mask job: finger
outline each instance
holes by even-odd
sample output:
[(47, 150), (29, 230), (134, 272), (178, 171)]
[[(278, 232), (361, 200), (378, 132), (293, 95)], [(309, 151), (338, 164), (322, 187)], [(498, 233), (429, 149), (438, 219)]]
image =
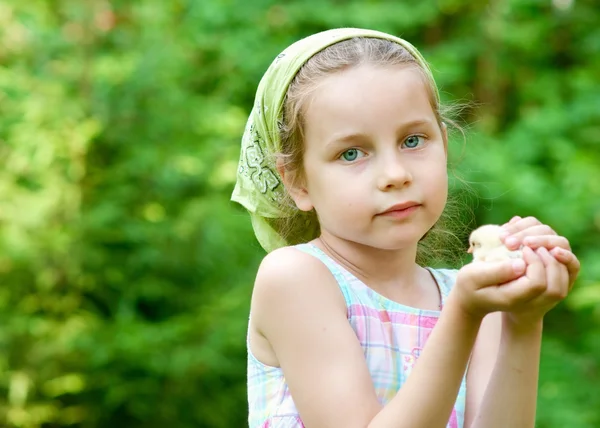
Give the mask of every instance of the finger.
[(513, 280), (523, 275), (526, 271), (526, 262), (520, 259), (492, 262), (473, 262), (466, 265), (459, 271), (459, 276), (463, 275), (472, 278), (476, 278), (477, 285), (481, 288), (503, 284)]
[(532, 226), (504, 237), (504, 241), (506, 246), (510, 249), (517, 249), (523, 242), (526, 237), (539, 236), (553, 236), (557, 234), (553, 229), (546, 225), (540, 224), (541, 225)]
[(569, 289), (572, 288), (579, 273), (581, 267), (578, 259), (571, 251), (567, 251), (561, 248), (555, 248), (549, 252), (561, 263), (566, 266), (569, 276)]
[(544, 284), (545, 288), (546, 274), (544, 264), (539, 255), (529, 248), (528, 247), (524, 247), (522, 252), (523, 258), (527, 265), (526, 274), (527, 278), (534, 284), (534, 286), (540, 283)]
[(501, 226), (504, 226), (502, 227), (515, 223), (521, 219), (521, 217), (519, 216), (513, 216), (508, 222)]
[(561, 248), (568, 251), (571, 251), (571, 247), (569, 241), (564, 237), (556, 235), (543, 235), (541, 236), (527, 236), (523, 238), (523, 245), (526, 245), (533, 249), (544, 247), (549, 250), (551, 250), (554, 248)]
[(558, 262), (548, 251), (545, 247), (540, 247), (536, 252), (544, 264), (546, 272), (547, 288), (545, 295), (553, 300), (558, 301), (562, 300), (567, 296), (569, 289), (569, 282), (566, 267)]
[(521, 218), (515, 222), (511, 222), (507, 225), (503, 226), (503, 228), (508, 234), (512, 234), (517, 233), (525, 229), (542, 224), (537, 218), (530, 216), (529, 217)]
[(567, 296), (572, 289), (572, 285), (569, 273), (567, 267), (561, 263), (560, 265), (561, 279), (562, 283), (567, 285), (566, 286), (566, 290)]
[(509, 223), (515, 223), (522, 219), (522, 217), (518, 216), (514, 216), (510, 221)]
[(545, 268), (541, 259), (534, 251), (526, 247), (523, 250), (523, 259), (527, 264), (526, 273), (527, 274), (498, 288), (505, 294), (506, 302), (512, 305), (525, 303), (534, 299), (543, 294), (547, 289)]

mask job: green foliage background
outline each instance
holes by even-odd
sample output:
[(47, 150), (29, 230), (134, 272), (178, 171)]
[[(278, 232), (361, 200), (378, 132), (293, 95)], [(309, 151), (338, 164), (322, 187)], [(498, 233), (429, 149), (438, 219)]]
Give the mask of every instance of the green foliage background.
[(466, 100), (477, 105), (462, 116), (469, 125), (465, 155), (460, 139), (453, 148), (459, 173), (480, 195), (474, 211), (478, 222), (503, 222), (515, 214), (536, 216), (569, 238), (584, 267), (572, 296), (547, 317), (540, 385), (538, 427), (600, 427), (600, 151), (600, 14), (596, 0), (424, 0), (420, 1), (268, 0), (87, 0), (6, 0), (0, 3), (0, 378), (0, 427), (242, 427), (245, 423), (245, 333), (253, 275), (263, 254), (252, 234), (245, 212), (228, 201), (235, 175), (240, 138), (258, 81), (271, 60), (288, 44), (313, 32), (337, 26), (369, 27), (401, 35), (419, 47), (430, 61), (446, 101)]

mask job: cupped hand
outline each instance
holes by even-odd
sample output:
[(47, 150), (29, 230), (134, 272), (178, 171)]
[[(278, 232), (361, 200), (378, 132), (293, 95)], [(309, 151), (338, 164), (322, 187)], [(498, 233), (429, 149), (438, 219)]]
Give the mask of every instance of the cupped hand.
[(503, 225), (504, 233), (500, 236), (507, 247), (512, 250), (525, 246), (537, 251), (541, 248), (545, 248), (556, 260), (567, 268), (569, 280), (569, 292), (572, 287), (580, 271), (580, 263), (576, 256), (572, 253), (570, 244), (567, 238), (560, 236), (549, 226), (542, 223), (535, 217), (528, 217), (522, 218), (516, 215), (507, 223)]
[(475, 261), (464, 266), (458, 272), (456, 282), (452, 292), (455, 299), (464, 312), (476, 318), (482, 318), (489, 313), (499, 311), (505, 311), (534, 298), (544, 292), (546, 288), (544, 267), (541, 261), (528, 264), (523, 258), (504, 261), (490, 262), (481, 262)]
[[(532, 298), (528, 300), (515, 301), (510, 307), (505, 310), (507, 316), (514, 322), (520, 324), (531, 324), (541, 320), (544, 316), (561, 301), (566, 298), (571, 288), (569, 271), (566, 265), (561, 263), (554, 257), (550, 253), (544, 246), (534, 250), (528, 247), (523, 247), (523, 259), (527, 263), (528, 267), (526, 276), (528, 280), (537, 283), (543, 291)], [(526, 289), (531, 286), (525, 280), (516, 287), (523, 287)], [(514, 282), (519, 282), (520, 279)]]

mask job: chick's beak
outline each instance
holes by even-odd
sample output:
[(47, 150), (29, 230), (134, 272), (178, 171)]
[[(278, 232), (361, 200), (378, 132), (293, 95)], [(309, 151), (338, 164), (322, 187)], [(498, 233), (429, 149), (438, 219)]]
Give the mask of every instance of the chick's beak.
[(473, 252), (473, 246), (471, 245), (467, 251), (467, 253), (472, 254)]

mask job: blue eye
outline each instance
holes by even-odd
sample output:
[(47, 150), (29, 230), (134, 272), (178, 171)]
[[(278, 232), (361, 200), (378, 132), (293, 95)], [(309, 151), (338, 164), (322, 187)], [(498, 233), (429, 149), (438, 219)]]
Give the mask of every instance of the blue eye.
[(418, 135), (411, 135), (404, 141), (403, 146), (407, 147), (408, 148), (415, 148), (422, 144), (423, 137)]
[(354, 161), (359, 158), (362, 152), (357, 149), (353, 148), (347, 150), (341, 154), (341, 158), (342, 158), (346, 161), (350, 161), (348, 162)]

